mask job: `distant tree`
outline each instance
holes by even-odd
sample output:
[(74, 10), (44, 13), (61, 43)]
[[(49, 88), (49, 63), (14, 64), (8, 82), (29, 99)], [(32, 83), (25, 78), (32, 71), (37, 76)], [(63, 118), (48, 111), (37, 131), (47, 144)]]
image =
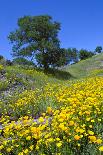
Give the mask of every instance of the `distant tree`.
[(8, 37), (11, 42), (12, 44), (13, 42), (13, 49), (12, 47), (13, 52), (13, 56), (18, 57), (22, 56), (22, 57), (26, 58), (30, 57), (32, 61), (33, 60), (36, 58), (37, 62), (46, 70), (48, 69), (50, 65), (54, 65), (54, 66), (58, 64), (59, 61), (60, 63), (61, 55), (60, 42), (58, 38), (58, 33), (60, 29), (60, 24), (52, 21), (52, 17), (47, 15), (43, 15), (45, 16), (26, 16), (18, 20), (18, 29), (15, 31), (10, 33), (9, 37)]
[(102, 46), (97, 46), (95, 50), (96, 53), (101, 53), (102, 51)]
[(0, 60), (4, 59), (4, 58), (1, 54), (0, 56)]
[(72, 52), (71, 48), (67, 48), (69, 49), (66, 49), (66, 64), (68, 64), (72, 61), (71, 54), (72, 56)]
[(95, 54), (93, 52), (83, 49), (82, 48), (79, 52), (79, 56), (80, 60), (86, 59), (93, 56)]
[(6, 65), (6, 60), (1, 54), (0, 56), (0, 64), (5, 65)]
[(6, 65), (9, 66), (13, 65), (12, 61), (10, 60), (6, 60)]
[(74, 63), (78, 62), (78, 50), (76, 48), (72, 48), (72, 59)]
[(74, 62), (74, 63), (78, 62), (78, 50), (75, 48), (68, 48), (66, 51), (66, 59), (67, 63)]

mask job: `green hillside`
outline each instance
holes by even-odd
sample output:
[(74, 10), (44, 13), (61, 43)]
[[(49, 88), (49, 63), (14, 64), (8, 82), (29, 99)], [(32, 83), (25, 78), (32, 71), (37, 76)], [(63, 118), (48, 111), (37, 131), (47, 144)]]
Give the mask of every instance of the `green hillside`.
[(5, 66), (0, 65), (0, 155), (88, 155), (101, 155), (101, 151), (103, 150), (103, 79), (102, 75), (103, 71), (102, 66), (103, 54), (99, 54), (89, 59), (85, 60), (73, 65), (64, 67), (64, 68), (57, 70), (51, 70), (45, 74), (42, 70), (28, 66)]
[(99, 74), (102, 73), (103, 65), (103, 53), (101, 53), (101, 54), (93, 56), (94, 57), (84, 60), (83, 60), (75, 64), (64, 67), (63, 71), (64, 70), (70, 73), (73, 77), (78, 78), (84, 77), (86, 76), (90, 76), (95, 74)]

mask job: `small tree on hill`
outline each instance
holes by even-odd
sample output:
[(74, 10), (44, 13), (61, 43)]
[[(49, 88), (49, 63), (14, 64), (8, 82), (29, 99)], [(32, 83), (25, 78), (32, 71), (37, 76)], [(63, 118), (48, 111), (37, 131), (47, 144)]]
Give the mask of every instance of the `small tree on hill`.
[(1, 54), (0, 56), (0, 60), (4, 59), (4, 58)]
[(72, 56), (72, 60), (74, 63), (78, 62), (78, 50), (76, 48), (72, 48), (72, 53), (71, 58)]
[(79, 52), (79, 56), (80, 60), (86, 59), (93, 56), (95, 54), (93, 52), (85, 50), (86, 49), (81, 49)]
[(102, 46), (97, 46), (95, 50), (96, 53), (101, 53), (102, 51)]
[(0, 64), (5, 65), (6, 65), (6, 58), (5, 60), (4, 56), (0, 55)]
[(66, 51), (66, 58), (67, 64), (71, 62), (75, 62), (74, 63), (78, 62), (78, 50), (75, 48), (68, 48)]
[(18, 29), (13, 32), (10, 33), (9, 37), (8, 37), (11, 42), (12, 44), (13, 42), (13, 49), (12, 47), (13, 52), (13, 56), (18, 57), (22, 57), (20, 56), (27, 58), (29, 57), (32, 60), (36, 58), (38, 63), (46, 70), (48, 69), (50, 65), (54, 65), (59, 64), (56, 62), (60, 62), (61, 55), (60, 44), (58, 37), (58, 33), (60, 29), (60, 24), (52, 21), (52, 17), (51, 17), (47, 15), (43, 16), (26, 16), (18, 20)]

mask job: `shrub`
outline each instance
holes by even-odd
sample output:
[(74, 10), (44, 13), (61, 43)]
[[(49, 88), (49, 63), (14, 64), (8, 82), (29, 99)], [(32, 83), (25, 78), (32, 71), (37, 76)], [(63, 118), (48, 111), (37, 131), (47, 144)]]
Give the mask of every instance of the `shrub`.
[(13, 65), (12, 61), (10, 60), (6, 60), (6, 65), (9, 66)]

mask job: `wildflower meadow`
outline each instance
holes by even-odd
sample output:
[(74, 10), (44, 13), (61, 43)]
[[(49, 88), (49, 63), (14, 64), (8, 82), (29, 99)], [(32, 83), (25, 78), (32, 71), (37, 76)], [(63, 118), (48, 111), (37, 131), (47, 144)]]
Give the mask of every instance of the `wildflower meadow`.
[[(25, 90), (21, 93), (14, 96), (9, 97), (8, 102), (0, 100), (0, 109), (1, 113), (0, 124), (0, 155), (82, 155), (86, 154), (95, 155), (101, 155), (103, 150), (103, 77), (96, 77), (90, 77), (70, 82), (71, 81), (66, 81), (61, 83), (57, 82), (56, 83), (48, 82), (48, 77), (46, 78), (47, 82), (44, 86), (40, 88), (36, 88), (32, 90)], [(40, 74), (42, 78), (44, 75), (38, 71), (38, 75)]]

